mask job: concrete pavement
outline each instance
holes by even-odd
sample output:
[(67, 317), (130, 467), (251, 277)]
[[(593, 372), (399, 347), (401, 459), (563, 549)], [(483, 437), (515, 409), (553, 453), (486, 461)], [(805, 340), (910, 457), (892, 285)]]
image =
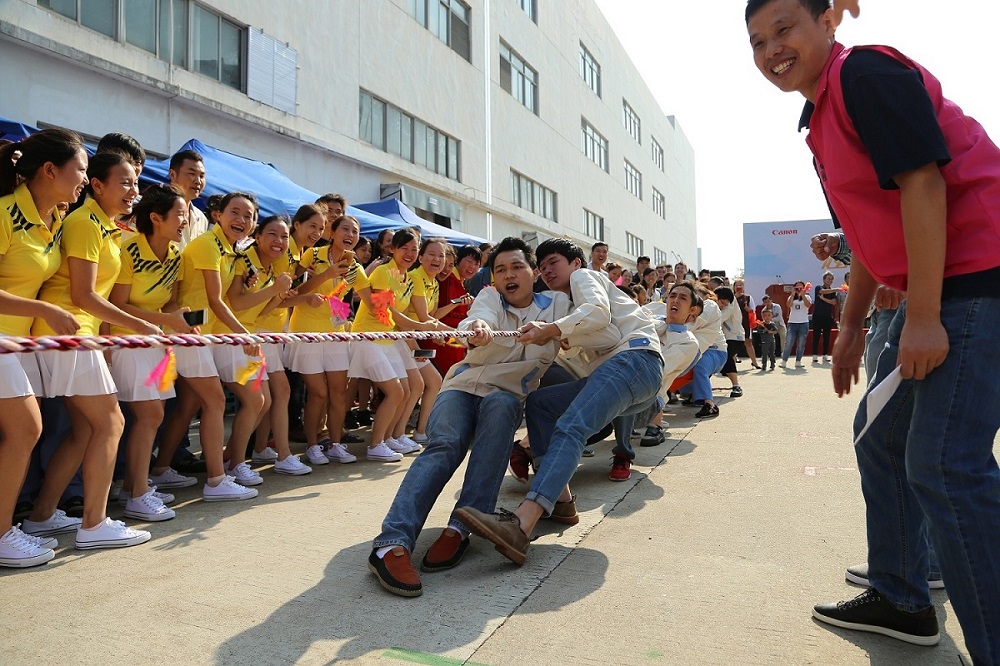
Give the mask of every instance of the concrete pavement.
[[(943, 637), (940, 646), (920, 649), (884, 637), (830, 629), (810, 619), (812, 604), (851, 597), (862, 590), (843, 582), (844, 568), (865, 558), (863, 507), (849, 429), (858, 395), (839, 400), (832, 392), (828, 365), (761, 373), (740, 365), (744, 398), (720, 398), (721, 417), (697, 423), (692, 408), (673, 406), (667, 443), (640, 449), (629, 482), (609, 482), (610, 442), (598, 444), (596, 457), (583, 460), (574, 482), (582, 521), (569, 529), (547, 524), (519, 569), (476, 537), (462, 564), (452, 571), (422, 575), (424, 596), (411, 600), (384, 593), (366, 568), (371, 541), (409, 463), (330, 464), (305, 477), (280, 477), (264, 467), (260, 499), (243, 503), (206, 504), (200, 500), (200, 485), (178, 491), (177, 519), (150, 526), (154, 539), (146, 545), (116, 551), (80, 552), (72, 549), (72, 535), (61, 535), (56, 558), (46, 566), (22, 571), (0, 570), (0, 664), (76, 664), (323, 664), (342, 661), (379, 664), (866, 664), (912, 666), (960, 663), (961, 633), (944, 592), (934, 593)], [(464, 473), (463, 467), (432, 512), (414, 557), (418, 560), (446, 522)], [(507, 477), (499, 504), (513, 510), (526, 488)]]

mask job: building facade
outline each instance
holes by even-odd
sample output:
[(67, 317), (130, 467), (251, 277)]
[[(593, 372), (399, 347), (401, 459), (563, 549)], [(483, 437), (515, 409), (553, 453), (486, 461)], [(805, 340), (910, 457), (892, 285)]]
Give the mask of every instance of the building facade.
[(228, 151), (272, 163), (301, 185), (318, 192), (337, 191), (354, 203), (396, 196), (427, 219), (486, 238), (516, 235), (531, 239), (568, 235), (587, 247), (601, 239), (628, 264), (641, 253), (660, 263), (697, 260), (693, 151), (675, 118), (664, 115), (593, 0), (23, 0), (0, 0), (0, 69), (6, 89), (0, 115), (39, 126), (62, 125), (94, 138), (114, 130), (134, 135), (153, 154), (168, 155), (191, 137)]

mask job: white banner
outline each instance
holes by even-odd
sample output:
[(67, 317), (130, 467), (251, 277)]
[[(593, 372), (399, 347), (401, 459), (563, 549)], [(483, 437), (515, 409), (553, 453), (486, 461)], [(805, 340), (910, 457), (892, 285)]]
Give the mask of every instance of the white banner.
[(811, 283), (814, 287), (822, 284), (822, 274), (829, 269), (834, 275), (833, 288), (838, 288), (845, 283), (845, 275), (850, 267), (830, 259), (820, 262), (810, 250), (810, 238), (815, 234), (832, 232), (834, 228), (832, 221), (827, 219), (796, 221), (747, 223), (743, 224), (745, 288), (758, 305), (768, 286), (775, 284), (792, 284), (797, 281)]

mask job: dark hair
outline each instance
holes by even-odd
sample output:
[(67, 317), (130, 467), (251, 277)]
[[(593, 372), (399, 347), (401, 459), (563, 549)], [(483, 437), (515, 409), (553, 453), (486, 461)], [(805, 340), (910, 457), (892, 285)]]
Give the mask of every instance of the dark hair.
[[(818, 19), (821, 15), (831, 7), (830, 0), (798, 0), (801, 6), (805, 8), (810, 13), (814, 19)], [(748, 0), (745, 12), (745, 22), (748, 23), (751, 18), (764, 7), (774, 0)]]
[(678, 288), (685, 288), (689, 290), (691, 294), (691, 303), (692, 307), (696, 306), (700, 308), (703, 307), (704, 301), (703, 297), (699, 292), (694, 283), (688, 280), (684, 280), (675, 284), (668, 293), (672, 292)]
[(600, 247), (604, 247), (606, 248), (608, 247), (607, 243), (602, 242), (598, 242), (594, 243), (591, 248), (591, 253), (595, 250)]
[(219, 211), (224, 211), (232, 201), (237, 198), (243, 198), (249, 201), (253, 206), (255, 210), (259, 212), (259, 206), (256, 198), (254, 194), (246, 192), (240, 192), (236, 191), (225, 194), (220, 202)]
[(486, 251), (487, 249), (491, 249), (494, 247), (493, 243), (487, 241), (487, 242), (482, 243), (478, 246), (481, 251)]
[(537, 266), (535, 256), (530, 247), (525, 241), (517, 237), (506, 237), (493, 247), (488, 260), (488, 264), (491, 272), (493, 271), (493, 267), (497, 256), (502, 253), (513, 251), (521, 251), (530, 267), (534, 269)]
[(621, 285), (616, 285), (619, 290), (623, 292), (635, 301), (637, 298), (637, 294), (635, 290), (631, 285), (625, 284), (619, 284)]
[[(94, 179), (103, 183), (107, 181), (113, 169), (119, 166), (132, 166), (131, 162), (125, 154), (117, 151), (98, 153), (89, 159), (87, 171), (88, 183), (84, 190), (84, 195), (89, 196), (93, 196), (93, 188), (92, 186)], [(83, 197), (77, 202), (82, 204)]]
[(652, 273), (656, 273), (656, 270), (652, 268), (647, 268), (643, 271), (642, 276), (642, 278), (644, 278), (648, 275)]
[(339, 228), (340, 224), (344, 221), (353, 221), (357, 225), (360, 231), (360, 224), (358, 220), (354, 217), (350, 215), (342, 215), (335, 219), (332, 223), (330, 229), (331, 232)]
[(401, 247), (412, 241), (418, 240), (418, 235), (413, 229), (409, 228), (398, 229), (393, 235), (392, 240), (392, 248), (396, 249)]
[(344, 196), (340, 194), (330, 193), (326, 193), (318, 198), (315, 203), (318, 204), (327, 205), (331, 203), (340, 203), (345, 212), (349, 204), (348, 203)]
[(358, 240), (353, 249), (356, 252), (360, 248), (367, 246), (373, 247), (372, 240), (364, 236), (359, 236)]
[(224, 197), (222, 194), (213, 194), (206, 199), (205, 212), (210, 214), (213, 212), (220, 212), (224, 209), (221, 204)]
[(579, 259), (581, 267), (586, 264), (583, 250), (580, 246), (568, 239), (562, 238), (553, 238), (542, 242), (537, 248), (535, 252), (536, 256), (536, 260), (539, 264), (551, 254), (558, 254), (565, 257), (568, 262), (572, 263), (573, 259)]
[[(12, 193), (18, 184), (18, 176), (27, 181), (32, 179), (43, 165), (50, 162), (60, 168), (75, 157), (84, 147), (83, 140), (76, 132), (60, 128), (51, 128), (42, 130), (24, 139), (0, 147), (0, 196)], [(15, 165), (14, 154), (18, 150), (21, 154)]]
[(719, 300), (726, 300), (731, 303), (735, 302), (735, 296), (733, 291), (728, 287), (723, 287), (715, 288), (714, 292)]
[(147, 237), (153, 233), (154, 227), (151, 217), (154, 213), (164, 218), (175, 204), (178, 199), (184, 200), (183, 195), (176, 189), (170, 185), (154, 184), (143, 190), (139, 201), (133, 209), (133, 216), (136, 230)]
[(324, 224), (325, 222), (325, 213), (323, 209), (316, 204), (304, 204), (297, 209), (291, 220), (291, 225), (293, 228), (296, 223), (301, 223), (306, 221), (312, 217), (318, 215), (324, 218)]
[(459, 247), (456, 254), (456, 264), (458, 263), (463, 259), (470, 256), (474, 257), (477, 262), (481, 264), (482, 256), (482, 251), (475, 245), (470, 244)]
[(280, 214), (278, 215), (273, 215), (266, 217), (259, 221), (253, 233), (253, 237), (258, 237), (269, 225), (280, 221), (290, 228), (290, 222), (288, 218), (285, 214)]
[(710, 277), (712, 277), (711, 272), (709, 269), (705, 268), (706, 269), (701, 269), (698, 274), (699, 278), (700, 277), (704, 275)]
[(418, 253), (418, 257), (422, 257), (426, 250), (429, 245), (434, 243), (438, 243), (447, 248), (448, 244), (444, 238), (440, 237), (428, 237), (421, 242)]
[(169, 170), (174, 171), (178, 170), (185, 161), (192, 161), (204, 163), (204, 159), (201, 154), (193, 150), (183, 150), (172, 155), (169, 164)]
[(646, 261), (647, 263), (651, 262), (650, 258), (647, 256), (642, 255), (644, 256), (639, 256), (636, 260), (637, 264), (643, 261)]
[(97, 154), (108, 152), (121, 152), (133, 165), (137, 164), (141, 167), (146, 162), (146, 154), (144, 150), (137, 140), (126, 134), (118, 132), (113, 132), (103, 136), (99, 142), (96, 150)]

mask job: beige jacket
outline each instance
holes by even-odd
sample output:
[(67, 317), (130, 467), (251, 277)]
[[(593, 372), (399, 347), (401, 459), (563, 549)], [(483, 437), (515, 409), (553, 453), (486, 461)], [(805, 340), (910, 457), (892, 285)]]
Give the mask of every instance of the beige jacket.
[[(501, 389), (524, 398), (537, 387), (541, 377), (554, 360), (559, 348), (557, 339), (544, 345), (524, 345), (509, 337), (497, 337), (488, 345), (471, 347), (465, 359), (451, 368), (446, 376), (441, 390), (459, 390), (481, 397)], [(458, 330), (471, 330), (474, 320), (482, 320), (494, 331), (512, 331), (531, 321), (552, 322), (566, 315), (569, 309), (569, 301), (565, 294), (549, 291), (534, 294), (532, 305), (519, 309), (509, 306), (496, 289), (489, 287), (482, 290), (470, 307), (467, 318), (458, 325)]]
[(571, 349), (560, 355), (560, 363), (577, 377), (588, 376), (607, 359), (622, 351), (645, 350), (660, 353), (660, 343), (652, 318), (604, 275), (594, 271), (580, 269), (571, 274), (570, 285), (573, 309), (570, 313), (554, 322)]

